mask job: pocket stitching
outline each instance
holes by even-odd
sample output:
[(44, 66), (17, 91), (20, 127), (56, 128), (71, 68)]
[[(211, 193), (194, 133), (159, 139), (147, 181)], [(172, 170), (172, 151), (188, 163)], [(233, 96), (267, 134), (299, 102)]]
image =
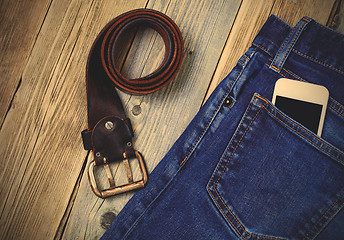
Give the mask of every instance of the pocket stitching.
[[(262, 107), (268, 112), (276, 119), (293, 131), (298, 134), (302, 136), (303, 138), (308, 140), (310, 143), (314, 145), (321, 150), (325, 152), (336, 159), (340, 162), (344, 164), (344, 162), (337, 157), (327, 151), (319, 146), (309, 139), (302, 134), (286, 124), (279, 118), (274, 114), (269, 111), (265, 106), (258, 103), (255, 103), (258, 105)], [(334, 151), (343, 156), (344, 156), (343, 154), (333, 147), (319, 138), (316, 138), (325, 145), (330, 148)], [(297, 125), (299, 127), (305, 131), (310, 134), (313, 134), (306, 129), (302, 126), (296, 122), (292, 122), (290, 119), (286, 118), (284, 118), (293, 124)], [(265, 99), (259, 96), (260, 95), (254, 95), (259, 98), (268, 104)]]
[[(282, 70), (284, 70), (284, 71), (300, 81), (304, 82), (308, 82), (298, 76), (294, 73), (290, 72), (290, 71), (283, 67)], [(344, 109), (343, 106), (331, 97), (328, 99), (340, 108), (340, 109)], [(343, 113), (339, 112), (339, 110), (335, 109), (333, 106), (329, 105), (327, 105), (331, 108), (343, 117), (344, 117)], [(289, 78), (283, 74), (280, 71), (279, 73), (280, 75), (285, 78)], [(269, 65), (265, 63), (266, 66), (269, 67)], [(272, 61), (271, 59), (268, 60)]]
[[(268, 112), (276, 119), (284, 125), (295, 132), (300, 135), (304, 138), (308, 140), (308, 141), (333, 157), (344, 164), (344, 162), (335, 156), (325, 150), (297, 131), (286, 124), (274, 114), (269, 111), (265, 106), (258, 103), (255, 103), (265, 109)], [(313, 226), (303, 239), (306, 239), (307, 237), (320, 222), (334, 206), (344, 194), (344, 190), (339, 197), (334, 202), (321, 217)], [(325, 142), (318, 138), (318, 140), (335, 151), (341, 155), (343, 155), (335, 149), (333, 148)], [(285, 119), (298, 126), (304, 130), (309, 133), (309, 131), (308, 131), (298, 124), (293, 122), (291, 122), (291, 120), (287, 118), (285, 118)], [(254, 95), (259, 98), (268, 104), (269, 104), (266, 100), (258, 95)], [(340, 207), (337, 209), (339, 209), (342, 207), (344, 203), (342, 203)], [(322, 223), (323, 226), (326, 222), (323, 225)]]
[[(228, 221), (233, 226), (243, 239), (247, 240), (246, 239), (241, 232), (237, 228), (230, 220), (220, 205), (215, 198), (213, 194), (210, 189), (210, 185), (213, 185), (213, 188), (216, 193), (218, 197), (237, 223), (238, 223), (241, 229), (247, 234), (253, 236), (264, 238), (267, 239), (278, 240), (281, 238), (270, 237), (256, 234), (248, 232), (245, 228), (239, 221), (224, 202), (222, 198), (218, 192), (216, 188), (216, 186), (221, 178), (224, 172), (227, 168), (227, 166), (239, 145), (252, 123), (256, 118), (261, 111), (262, 107), (256, 114), (248, 125), (245, 131), (236, 146), (228, 160), (216, 182), (213, 184), (209, 184), (207, 188), (208, 188), (208, 191), (212, 196), (217, 205), (224, 214), (224, 215)], [(253, 104), (253, 100), (249, 106), (247, 111), (243, 117), (244, 120), (250, 111)], [(220, 162), (217, 169), (215, 171), (216, 173), (219, 169), (219, 166), (222, 165), (223, 160), (224, 161), (225, 157), (223, 157)], [(232, 145), (232, 142), (227, 148), (227, 149), (224, 155), (225, 156), (229, 150)], [(210, 183), (214, 183), (215, 173), (210, 181)], [(239, 125), (238, 129), (242, 127), (243, 121)], [(238, 131), (234, 136), (233, 138), (235, 138), (238, 133)]]
[[(243, 231), (249, 235), (267, 239), (277, 240), (281, 239), (279, 238), (272, 237), (260, 235), (248, 232), (245, 228), (237, 218), (232, 212), (224, 201), (219, 193), (216, 188), (217, 185), (228, 166), (231, 159), (239, 145), (252, 123), (257, 117), (263, 108), (273, 117), (293, 131), (309, 141), (311, 143), (341, 162), (344, 163), (344, 162), (322, 148), (285, 123), (278, 117), (267, 109), (266, 105), (270, 103), (268, 102), (257, 94), (253, 96), (262, 100), (266, 103), (262, 105), (256, 102), (254, 103), (261, 107), (246, 128), (245, 132), (242, 135), (235, 148), (231, 154), (220, 175), (214, 184), (215, 177), (215, 173), (219, 171), (219, 167), (222, 165), (229, 150), (232, 145), (233, 147), (233, 142), (227, 147), (226, 151), (223, 156), (210, 181), (207, 187), (208, 192), (212, 195), (212, 198), (220, 210), (228, 221), (236, 230), (244, 240), (246, 240), (242, 232)], [(308, 236), (340, 199), (344, 194), (344, 190), (340, 195), (327, 210), (312, 227), (303, 239), (306, 239)], [(224, 206), (234, 219), (239, 225), (242, 230), (241, 232), (229, 218), (213, 194), (210, 188), (212, 185), (213, 190), (221, 201)], [(251, 110), (254, 100), (254, 98), (251, 102), (249, 107), (242, 119), (245, 119), (247, 115)], [(285, 119), (298, 126), (302, 129), (309, 133), (309, 131), (298, 124), (293, 122), (290, 119), (286, 118)], [(338, 153), (343, 155), (325, 142), (318, 138), (318, 140)], [(242, 126), (243, 120), (238, 127), (239, 130)], [(233, 139), (238, 135), (239, 131), (233, 136)], [(340, 209), (344, 204), (344, 202), (337, 208)], [(318, 227), (323, 226), (329, 221), (327, 221)], [(331, 215), (330, 216), (334, 216), (334, 213)], [(329, 220), (332, 218), (329, 216)]]
[[(281, 69), (283, 70), (294, 77), (301, 81), (306, 82), (305, 80), (288, 70), (284, 68)], [(335, 100), (334, 100), (331, 96), (329, 100), (331, 101), (340, 108), (343, 109), (344, 109), (342, 105), (341, 105)], [(337, 112), (342, 116), (344, 117), (344, 115), (336, 109), (334, 107), (330, 106), (331, 108)], [(284, 76), (284, 75), (280, 73), (282, 76), (286, 78), (286, 76)]]
[[(343, 117), (344, 117), (344, 114), (341, 113), (336, 109), (330, 105), (329, 107), (331, 108)], [(336, 101), (331, 101), (333, 102), (336, 104), (340, 107), (342, 106), (338, 105), (338, 103), (335, 102)]]
[[(333, 207), (339, 200), (343, 195), (344, 194), (344, 190), (341, 194), (336, 200), (329, 208), (313, 226), (310, 230), (305, 236), (303, 239), (306, 239), (307, 237), (313, 230), (323, 218)], [(337, 209), (340, 209), (343, 205), (344, 203), (342, 203), (340, 207)], [(326, 221), (323, 225), (327, 222), (329, 221)], [(330, 218), (329, 219), (330, 221)]]

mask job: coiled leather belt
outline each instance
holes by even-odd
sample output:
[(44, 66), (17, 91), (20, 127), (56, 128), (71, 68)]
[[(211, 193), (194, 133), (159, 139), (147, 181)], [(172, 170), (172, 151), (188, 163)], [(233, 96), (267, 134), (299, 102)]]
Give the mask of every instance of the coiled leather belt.
[[(88, 108), (88, 129), (81, 132), (85, 150), (93, 150), (94, 160), (88, 166), (88, 175), (92, 189), (96, 195), (103, 198), (142, 187), (147, 183), (147, 172), (145, 168), (142, 156), (139, 152), (135, 150), (132, 143), (132, 139), (134, 135), (129, 118), (126, 117), (121, 101), (114, 88), (115, 87), (128, 93), (137, 94), (148, 94), (160, 89), (168, 84), (175, 76), (181, 65), (183, 54), (183, 42), (181, 34), (176, 24), (168, 17), (162, 13), (154, 10), (146, 9), (137, 9), (123, 14), (117, 17), (105, 26), (96, 39), (89, 54), (86, 72), (87, 98)], [(127, 79), (121, 74), (119, 69), (116, 65), (116, 47), (118, 47), (120, 36), (137, 27), (143, 27), (141, 26), (152, 28), (160, 34), (165, 44), (165, 56), (160, 66), (152, 73), (144, 77), (136, 79)], [(128, 183), (117, 187), (108, 164), (117, 161), (123, 161), (126, 169), (128, 179)], [(104, 165), (110, 185), (108, 189), (101, 190), (98, 188), (94, 172), (95, 166)], [(139, 181), (134, 181), (130, 165), (128, 160), (132, 158), (138, 159), (142, 177)]]

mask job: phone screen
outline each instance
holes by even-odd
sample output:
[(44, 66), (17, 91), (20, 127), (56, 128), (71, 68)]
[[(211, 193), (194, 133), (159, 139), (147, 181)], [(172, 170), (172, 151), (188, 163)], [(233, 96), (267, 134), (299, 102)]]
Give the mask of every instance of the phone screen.
[(276, 95), (275, 106), (277, 107), (286, 114), (293, 119), (302, 124), (316, 134), (317, 134), (322, 110), (322, 105), (304, 101), (289, 98)]

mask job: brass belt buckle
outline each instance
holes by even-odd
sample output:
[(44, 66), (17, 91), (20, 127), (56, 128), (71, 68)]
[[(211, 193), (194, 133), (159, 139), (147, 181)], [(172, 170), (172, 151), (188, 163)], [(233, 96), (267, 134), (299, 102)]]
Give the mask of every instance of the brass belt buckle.
[(104, 158), (104, 166), (110, 185), (110, 187), (106, 189), (100, 190), (97, 185), (95, 176), (94, 171), (95, 167), (97, 167), (94, 160), (89, 163), (88, 170), (88, 176), (91, 187), (93, 191), (97, 196), (101, 198), (105, 198), (122, 193), (130, 191), (137, 189), (143, 188), (147, 182), (148, 177), (141, 154), (137, 151), (135, 151), (136, 158), (138, 161), (142, 178), (140, 180), (133, 182), (133, 176), (132, 171), (129, 162), (129, 160), (125, 154), (123, 154), (123, 161), (126, 171), (128, 179), (128, 183), (123, 185), (115, 186), (115, 182), (108, 163), (106, 158)]

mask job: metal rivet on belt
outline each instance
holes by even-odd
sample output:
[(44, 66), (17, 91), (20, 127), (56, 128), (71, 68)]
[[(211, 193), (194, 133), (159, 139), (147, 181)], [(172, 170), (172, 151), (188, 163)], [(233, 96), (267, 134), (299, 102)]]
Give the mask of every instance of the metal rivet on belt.
[[(127, 93), (140, 95), (152, 93), (162, 88), (171, 82), (176, 75), (181, 66), (184, 53), (183, 39), (180, 31), (177, 25), (166, 15), (158, 11), (151, 9), (135, 9), (118, 16), (110, 21), (101, 31), (92, 45), (87, 62), (86, 75), (86, 86), (95, 86), (95, 88), (86, 88), (87, 92), (88, 106), (88, 129), (84, 132), (83, 137), (84, 142), (89, 143), (85, 149), (94, 151), (95, 158), (88, 166), (88, 175), (92, 190), (99, 197), (104, 198), (144, 187), (146, 184), (148, 175), (143, 160), (142, 155), (133, 147), (132, 139), (134, 136), (129, 118), (127, 118), (122, 102), (115, 89), (108, 89), (112, 86)], [(165, 58), (158, 68), (147, 76), (135, 79), (127, 79), (121, 73), (121, 69), (112, 60), (121, 54), (121, 42), (116, 40), (130, 32), (135, 33), (136, 29), (141, 27), (154, 29), (163, 38), (165, 45)], [(114, 179), (110, 169), (109, 164), (116, 161), (122, 161), (125, 166), (127, 174), (128, 182), (123, 185), (115, 185)], [(96, 183), (95, 172), (95, 168), (102, 165), (105, 169), (106, 174), (109, 181), (110, 187), (105, 189), (99, 189)], [(139, 165), (141, 172), (141, 179), (134, 181), (128, 158), (135, 159)], [(139, 104), (132, 108), (131, 112), (133, 116), (139, 116), (143, 111), (142, 106)], [(125, 152), (113, 151), (111, 146), (113, 142), (118, 143), (118, 147)], [(109, 158), (105, 160), (104, 155)]]
[(114, 125), (113, 122), (109, 121), (108, 120), (105, 124), (105, 128), (109, 130), (111, 130), (112, 129)]

